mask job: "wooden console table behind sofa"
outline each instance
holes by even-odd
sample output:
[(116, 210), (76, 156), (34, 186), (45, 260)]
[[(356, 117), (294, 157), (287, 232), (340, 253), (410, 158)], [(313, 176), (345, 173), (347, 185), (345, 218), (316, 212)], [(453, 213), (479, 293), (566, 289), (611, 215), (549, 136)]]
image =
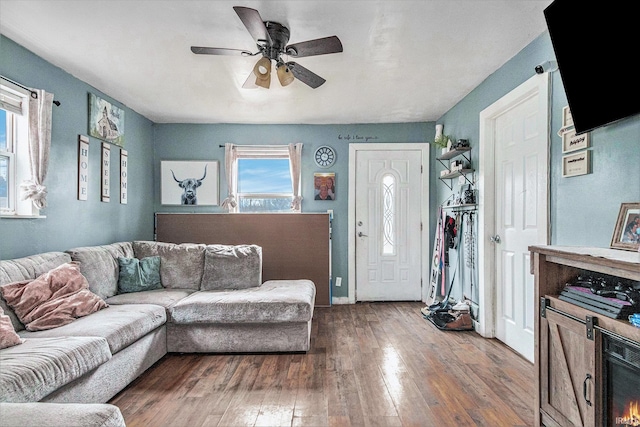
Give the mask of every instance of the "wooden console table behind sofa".
[(308, 279), (314, 282), (316, 289), (315, 306), (331, 306), (330, 281), (330, 222), (328, 213), (274, 214), (228, 214), (156, 213), (156, 241), (178, 243), (228, 244), (257, 244), (263, 248), (263, 281), (283, 279)]

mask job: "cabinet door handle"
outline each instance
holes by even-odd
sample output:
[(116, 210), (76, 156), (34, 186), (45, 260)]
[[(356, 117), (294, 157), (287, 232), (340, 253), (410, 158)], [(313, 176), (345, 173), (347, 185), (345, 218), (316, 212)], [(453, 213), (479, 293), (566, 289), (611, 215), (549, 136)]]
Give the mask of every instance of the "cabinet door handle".
[(583, 396), (587, 405), (590, 406), (592, 406), (592, 402), (588, 399), (587, 394), (587, 381), (593, 377), (588, 373), (587, 373), (583, 383)]

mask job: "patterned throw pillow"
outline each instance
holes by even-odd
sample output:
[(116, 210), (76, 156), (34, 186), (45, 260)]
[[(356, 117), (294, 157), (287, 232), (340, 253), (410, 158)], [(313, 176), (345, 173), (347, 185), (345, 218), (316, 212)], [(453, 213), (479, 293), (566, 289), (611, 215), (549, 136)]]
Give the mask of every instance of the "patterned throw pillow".
[(119, 274), (118, 289), (119, 293), (126, 293), (137, 292), (162, 288), (160, 273), (160, 256), (152, 256), (140, 259), (134, 258), (128, 258), (122, 257), (118, 258), (119, 266)]
[(4, 313), (2, 307), (0, 307), (0, 349), (2, 349), (14, 346), (23, 343), (24, 341), (15, 331), (13, 325), (9, 316)]

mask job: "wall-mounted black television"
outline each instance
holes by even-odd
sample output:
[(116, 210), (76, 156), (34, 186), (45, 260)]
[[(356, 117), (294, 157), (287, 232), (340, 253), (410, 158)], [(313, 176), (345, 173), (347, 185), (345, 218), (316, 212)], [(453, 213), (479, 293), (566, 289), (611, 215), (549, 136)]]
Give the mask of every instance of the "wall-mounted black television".
[(625, 0), (590, 1), (556, 0), (543, 10), (560, 74), (577, 133), (587, 132), (614, 122), (640, 113), (640, 72), (637, 65), (638, 53), (640, 49), (640, 23), (634, 2)]

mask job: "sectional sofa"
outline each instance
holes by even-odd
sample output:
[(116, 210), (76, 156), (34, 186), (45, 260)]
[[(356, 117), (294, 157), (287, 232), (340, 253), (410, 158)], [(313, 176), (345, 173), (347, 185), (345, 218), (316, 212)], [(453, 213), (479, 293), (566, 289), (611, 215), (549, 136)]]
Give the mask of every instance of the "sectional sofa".
[[(262, 281), (262, 249), (255, 245), (231, 245), (177, 244), (149, 241), (134, 241), (70, 249), (64, 252), (49, 252), (18, 259), (0, 261), (0, 308), (6, 324), (10, 322), (20, 343), (0, 350), (0, 420), (13, 420), (17, 426), (31, 414), (46, 413), (50, 408), (32, 402), (47, 402), (61, 413), (89, 412), (95, 416), (95, 424), (85, 421), (82, 425), (124, 425), (111, 406), (105, 403), (168, 352), (304, 352), (308, 350), (316, 289), (313, 282), (307, 279)], [(48, 305), (58, 308), (33, 321), (24, 312), (28, 284), (30, 290), (41, 287), (35, 298), (54, 299), (29, 312), (41, 311)], [(77, 287), (68, 293), (76, 299), (66, 305), (58, 302), (70, 283)], [(76, 318), (75, 314), (86, 308), (89, 314)], [(94, 404), (93, 411), (77, 403)]]

